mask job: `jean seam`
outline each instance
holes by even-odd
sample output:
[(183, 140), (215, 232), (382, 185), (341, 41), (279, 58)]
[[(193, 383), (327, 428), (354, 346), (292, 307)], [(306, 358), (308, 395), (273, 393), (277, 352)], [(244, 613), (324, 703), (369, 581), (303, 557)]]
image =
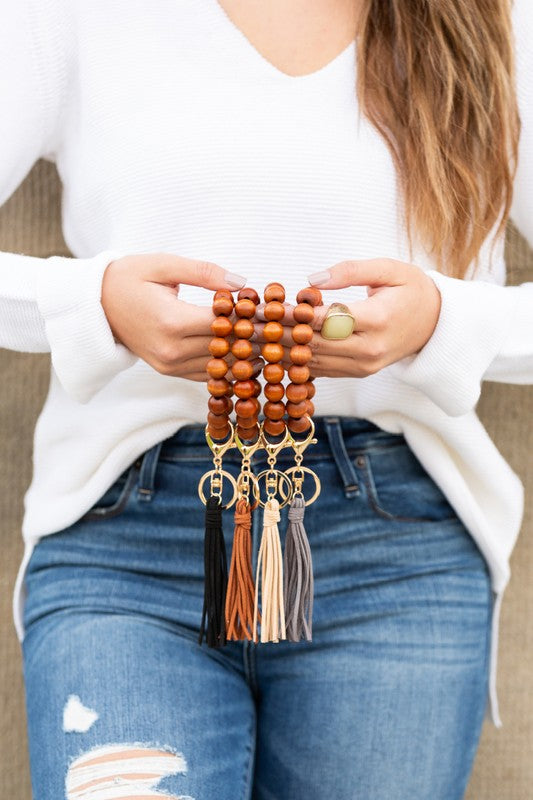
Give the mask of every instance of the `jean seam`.
[(108, 518), (116, 516), (123, 511), (130, 497), (135, 484), (140, 467), (139, 459), (130, 466), (125, 483), (117, 500), (113, 504), (108, 507), (103, 507), (95, 506), (88, 510), (79, 520), (96, 520)]

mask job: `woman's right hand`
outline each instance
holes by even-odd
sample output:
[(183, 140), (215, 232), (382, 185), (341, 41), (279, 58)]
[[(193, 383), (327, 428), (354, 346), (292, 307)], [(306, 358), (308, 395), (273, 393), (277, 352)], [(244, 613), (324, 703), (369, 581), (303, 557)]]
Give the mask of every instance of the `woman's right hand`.
[[(105, 270), (102, 284), (101, 303), (116, 341), (124, 345), (162, 374), (182, 377), (198, 381), (207, 381), (206, 364), (210, 357), (208, 347), (212, 335), (210, 327), (214, 317), (210, 306), (199, 306), (182, 301), (177, 296), (181, 283), (204, 287), (211, 290), (224, 289), (235, 291), (244, 286), (245, 278), (226, 271), (214, 263), (197, 261), (165, 252), (128, 255), (111, 262)], [(254, 348), (259, 353), (259, 344)]]

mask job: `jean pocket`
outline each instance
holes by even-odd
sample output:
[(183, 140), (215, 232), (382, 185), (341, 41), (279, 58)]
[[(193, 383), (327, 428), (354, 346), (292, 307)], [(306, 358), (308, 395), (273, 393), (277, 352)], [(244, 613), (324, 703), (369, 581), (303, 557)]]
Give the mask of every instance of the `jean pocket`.
[(375, 512), (380, 516), (390, 520), (407, 521), (440, 521), (458, 519), (455, 510), (439, 487), (422, 465), (405, 441), (388, 447), (371, 449), (357, 456), (355, 460), (355, 466), (362, 470), (370, 504)]
[(138, 478), (140, 466), (139, 458), (135, 463), (131, 464), (115, 481), (81, 518), (81, 520), (90, 520), (101, 519), (116, 516), (123, 512), (126, 507), (129, 498)]

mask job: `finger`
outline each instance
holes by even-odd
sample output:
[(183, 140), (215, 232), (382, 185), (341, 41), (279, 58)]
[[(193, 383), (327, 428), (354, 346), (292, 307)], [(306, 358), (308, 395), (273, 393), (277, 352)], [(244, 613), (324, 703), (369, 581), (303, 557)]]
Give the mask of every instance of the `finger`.
[(188, 258), (166, 252), (139, 254), (131, 258), (139, 258), (139, 267), (150, 275), (149, 279), (157, 282), (175, 284), (183, 283), (214, 290), (219, 289), (228, 289), (235, 292), (246, 284), (246, 277), (230, 272), (213, 262)]
[[(320, 355), (316, 355), (307, 363), (311, 376), (316, 377), (366, 377), (374, 369), (371, 360), (364, 358), (350, 358), (342, 356)], [(290, 359), (283, 359), (281, 363), (287, 371), (291, 365)]]
[(380, 286), (392, 286), (401, 285), (406, 282), (409, 269), (412, 265), (407, 264), (398, 260), (387, 258), (375, 258), (377, 259), (354, 260), (348, 260), (337, 263), (327, 270), (308, 276), (309, 283), (322, 289), (335, 289), (358, 285), (375, 287)]

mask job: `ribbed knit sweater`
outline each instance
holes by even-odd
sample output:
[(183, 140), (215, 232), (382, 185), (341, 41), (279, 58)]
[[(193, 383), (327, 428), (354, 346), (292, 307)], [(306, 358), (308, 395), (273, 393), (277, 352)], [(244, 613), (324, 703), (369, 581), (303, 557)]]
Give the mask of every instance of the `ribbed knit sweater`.
[[(384, 140), (359, 111), (355, 89), (355, 40), (324, 67), (304, 76), (288, 76), (259, 54), (215, 0), (159, 0), (155, 3), (126, 0), (79, 2), (75, 0), (7, 0), (1, 3), (0, 48), (0, 204), (7, 200), (39, 157), (55, 162), (63, 185), (62, 218), (64, 237), (74, 257), (37, 258), (18, 253), (0, 252), (0, 346), (18, 351), (51, 353), (50, 387), (34, 433), (33, 478), (24, 498), (24, 553), (15, 584), (12, 613), (20, 642), (23, 638), (24, 571), (36, 541), (75, 522), (141, 453), (188, 422), (205, 422), (206, 384), (161, 374), (114, 339), (101, 303), (102, 275), (110, 261), (126, 254), (161, 251), (212, 261), (244, 276), (259, 292), (269, 280), (282, 280), (291, 301), (310, 275), (341, 260), (386, 257), (412, 262), (428, 272), (442, 294), (442, 310), (432, 338), (418, 354), (404, 359), (364, 379), (318, 378), (315, 413), (364, 417), (390, 432), (403, 433), (410, 447), (453, 505), (488, 561), (494, 594), (490, 690), (492, 720), (500, 726), (495, 687), (498, 620), (502, 595), (509, 578), (509, 560), (522, 520), (523, 487), (480, 423), (475, 410), (483, 380), (533, 383), (533, 284), (505, 287), (504, 239), (500, 236), (490, 264), (489, 252), (494, 230), (483, 243), (480, 272), (461, 281), (437, 272), (431, 256), (419, 245), (410, 259), (392, 160)], [(522, 131), (511, 218), (533, 246), (533, 7), (525, 0), (516, 0), (513, 12)], [(366, 298), (365, 287), (323, 292), (325, 303)], [(209, 306), (210, 291), (182, 285), (180, 299)]]

